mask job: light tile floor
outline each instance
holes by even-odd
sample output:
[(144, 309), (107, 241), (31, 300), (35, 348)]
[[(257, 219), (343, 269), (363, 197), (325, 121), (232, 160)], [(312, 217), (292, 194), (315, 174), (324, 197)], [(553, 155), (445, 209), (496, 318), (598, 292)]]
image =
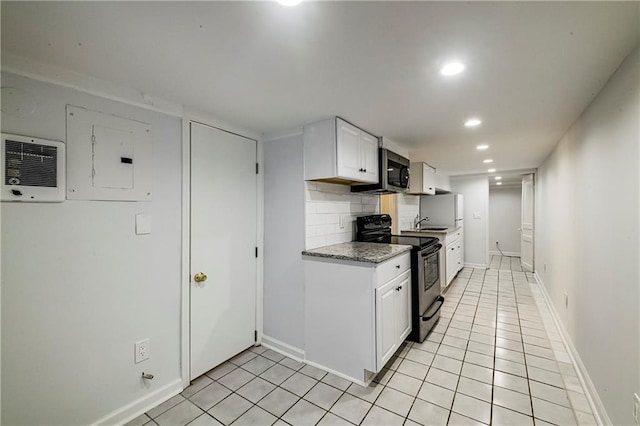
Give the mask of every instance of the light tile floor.
[(263, 347), (253, 347), (195, 380), (186, 390), (132, 421), (128, 425), (288, 425), (488, 425), (567, 425), (596, 423), (573, 366), (533, 276), (521, 271), (519, 258), (494, 256), (489, 270), (463, 268), (446, 292), (440, 320), (423, 344), (406, 342), (369, 387), (365, 388), (286, 357)]

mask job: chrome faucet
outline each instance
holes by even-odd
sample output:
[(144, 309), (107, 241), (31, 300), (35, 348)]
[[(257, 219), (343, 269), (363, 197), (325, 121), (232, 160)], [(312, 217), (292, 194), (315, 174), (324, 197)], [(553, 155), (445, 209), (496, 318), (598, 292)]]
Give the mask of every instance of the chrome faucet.
[(429, 221), (429, 217), (427, 216), (423, 217), (425, 218), (420, 219), (419, 215), (417, 215), (414, 221), (414, 228), (418, 229), (420, 224), (423, 222), (425, 222)]

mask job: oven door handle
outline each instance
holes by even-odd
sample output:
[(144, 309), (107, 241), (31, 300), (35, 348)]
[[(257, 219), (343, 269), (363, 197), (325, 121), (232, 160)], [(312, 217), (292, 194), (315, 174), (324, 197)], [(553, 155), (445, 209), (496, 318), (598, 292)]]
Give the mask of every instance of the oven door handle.
[(442, 306), (444, 302), (445, 298), (441, 295), (436, 298), (436, 299), (431, 306), (432, 307), (437, 303), (439, 304), (438, 305), (431, 315), (425, 316), (421, 316), (422, 321), (429, 321), (438, 313)]
[(443, 247), (442, 244), (437, 244), (426, 251), (422, 252), (422, 257), (425, 257), (433, 254), (437, 252)]

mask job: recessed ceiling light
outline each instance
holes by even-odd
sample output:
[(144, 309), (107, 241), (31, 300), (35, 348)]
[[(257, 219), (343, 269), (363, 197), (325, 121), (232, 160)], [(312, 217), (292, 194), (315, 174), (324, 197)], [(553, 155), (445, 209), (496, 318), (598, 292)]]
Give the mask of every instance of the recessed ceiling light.
[(486, 159), (483, 161), (486, 165), (486, 163), (492, 163), (493, 161), (493, 159)]
[(301, 3), (302, 0), (277, 0), (278, 3), (284, 6), (290, 7), (295, 6)]
[(487, 170), (489, 172), (487, 173), (492, 173), (496, 172), (496, 169), (495, 168), (491, 168)]
[(502, 177), (500, 176), (495, 176), (495, 180), (498, 181), (502, 179)]
[(479, 145), (475, 148), (478, 150), (485, 150), (489, 148), (489, 145), (483, 144), (481, 145)]
[(502, 185), (502, 182), (497, 182), (496, 185)]
[(468, 120), (463, 124), (467, 127), (475, 127), (481, 124), (482, 122), (480, 119), (476, 118), (472, 118)]
[(440, 71), (441, 74), (445, 76), (449, 76), (456, 75), (462, 72), (465, 68), (464, 64), (457, 62), (446, 63), (445, 65)]

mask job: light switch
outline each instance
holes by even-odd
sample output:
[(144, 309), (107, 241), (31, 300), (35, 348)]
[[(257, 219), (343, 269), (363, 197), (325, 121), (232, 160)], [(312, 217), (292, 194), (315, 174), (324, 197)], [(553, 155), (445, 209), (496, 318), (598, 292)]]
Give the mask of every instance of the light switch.
[(481, 217), (481, 212), (479, 211), (474, 211), (473, 214), (473, 218), (476, 219), (480, 219)]
[(143, 235), (151, 233), (151, 216), (147, 214), (136, 214), (136, 235)]

